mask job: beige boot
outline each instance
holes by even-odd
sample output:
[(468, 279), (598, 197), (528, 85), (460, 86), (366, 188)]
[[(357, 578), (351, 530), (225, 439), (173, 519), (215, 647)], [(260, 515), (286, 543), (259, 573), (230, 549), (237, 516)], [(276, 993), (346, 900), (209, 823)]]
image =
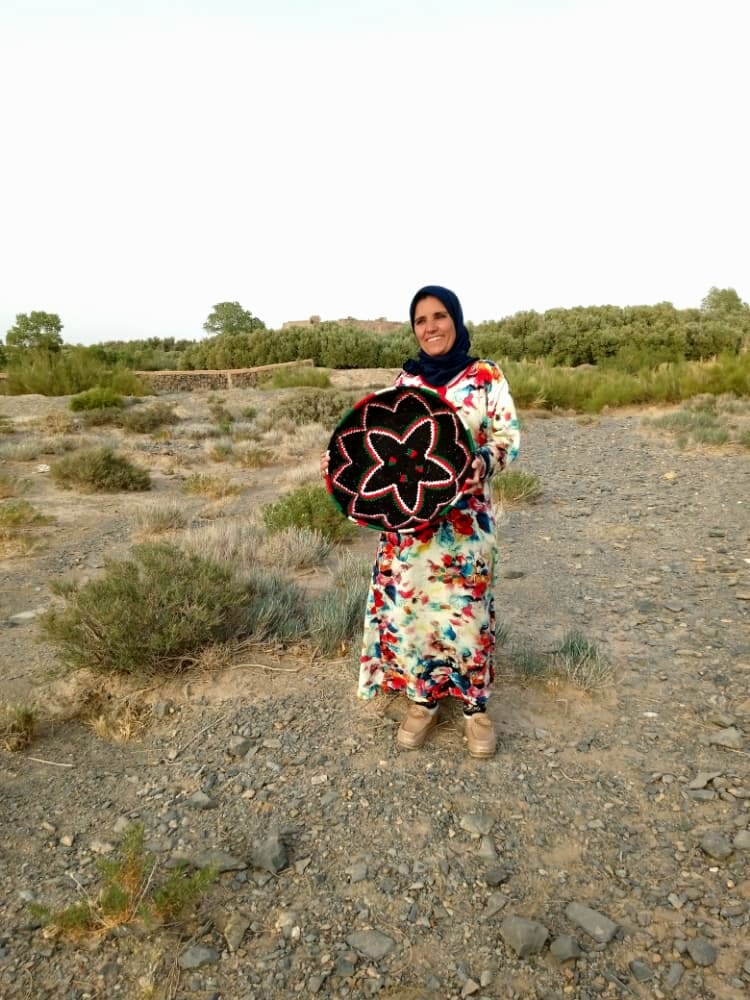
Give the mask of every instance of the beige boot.
[(438, 709), (431, 711), (419, 704), (412, 704), (402, 722), (397, 733), (396, 739), (399, 746), (406, 749), (417, 749), (423, 746), (428, 734), (437, 724)]
[(486, 713), (476, 713), (464, 719), (464, 734), (468, 742), (468, 750), (471, 757), (478, 758), (487, 758), (494, 755), (496, 748), (496, 735), (493, 723)]

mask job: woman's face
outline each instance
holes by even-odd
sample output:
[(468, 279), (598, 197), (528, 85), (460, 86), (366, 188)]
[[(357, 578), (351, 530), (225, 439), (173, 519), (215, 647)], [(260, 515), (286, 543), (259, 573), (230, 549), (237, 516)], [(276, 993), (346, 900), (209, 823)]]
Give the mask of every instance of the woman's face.
[(432, 296), (427, 296), (419, 301), (415, 309), (414, 320), (414, 331), (421, 349), (427, 354), (434, 357), (443, 355), (450, 351), (456, 340), (456, 331), (454, 323), (446, 308), (440, 300)]

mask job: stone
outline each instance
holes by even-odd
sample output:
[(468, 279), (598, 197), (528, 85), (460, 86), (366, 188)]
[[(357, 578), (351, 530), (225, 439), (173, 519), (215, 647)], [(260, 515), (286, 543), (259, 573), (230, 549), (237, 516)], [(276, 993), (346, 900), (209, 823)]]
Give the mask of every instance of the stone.
[(355, 883), (366, 880), (368, 876), (368, 868), (366, 862), (355, 862), (346, 869), (346, 873), (348, 874), (351, 883)]
[(217, 804), (215, 800), (211, 799), (207, 794), (202, 791), (197, 791), (187, 799), (187, 805), (198, 810), (207, 810), (216, 808)]
[(465, 982), (461, 991), (461, 997), (463, 998), (471, 996), (477, 993), (481, 990), (481, 985), (470, 978)]
[(391, 938), (379, 931), (373, 929), (350, 933), (346, 938), (347, 943), (358, 952), (375, 961), (382, 959), (394, 949), (395, 943)]
[(487, 901), (486, 907), (482, 915), (482, 919), (486, 920), (496, 915), (508, 902), (508, 897), (499, 892), (492, 892)]
[(483, 881), (490, 886), (497, 886), (507, 882), (511, 874), (510, 870), (501, 866), (490, 866), (481, 876)]
[(479, 836), (488, 835), (494, 823), (494, 818), (486, 814), (480, 813), (478, 814), (466, 814), (460, 817), (459, 824), (462, 829), (471, 834)]
[(509, 916), (504, 919), (500, 928), (500, 934), (504, 942), (521, 958), (535, 954), (541, 951), (549, 936), (549, 930), (539, 922), (518, 916)]
[(234, 952), (238, 950), (250, 925), (250, 920), (243, 914), (238, 911), (230, 914), (227, 919), (224, 926), (223, 934), (230, 952)]
[(684, 973), (684, 966), (678, 962), (672, 962), (664, 980), (664, 986), (670, 993), (676, 989), (680, 982)]
[(727, 838), (717, 831), (708, 831), (702, 838), (700, 844), (701, 850), (710, 857), (719, 860), (724, 860), (730, 856), (732, 852), (732, 847)]
[(641, 960), (634, 960), (629, 963), (629, 967), (635, 979), (639, 982), (645, 982), (653, 978), (654, 973), (650, 966), (645, 962)]
[(181, 969), (186, 970), (196, 969), (206, 965), (217, 963), (220, 957), (220, 953), (214, 949), (200, 946), (191, 946), (181, 953), (178, 959), (178, 963)]
[(229, 741), (227, 748), (227, 752), (230, 756), (237, 757), (244, 757), (249, 751), (252, 743), (247, 739), (240, 736), (233, 736)]
[(714, 745), (731, 749), (741, 750), (743, 745), (743, 737), (741, 732), (736, 726), (731, 726), (709, 735), (707, 741), (709, 745)]
[(713, 965), (717, 958), (717, 950), (705, 937), (699, 936), (692, 939), (687, 942), (687, 949), (688, 953), (695, 964), (702, 967)]
[(241, 859), (236, 858), (229, 854), (220, 850), (206, 850), (190, 857), (190, 863), (197, 868), (215, 867), (219, 873), (233, 871), (241, 871), (247, 869), (247, 863)]
[(288, 857), (285, 846), (278, 832), (273, 831), (265, 839), (254, 847), (252, 853), (252, 862), (255, 867), (276, 874), (288, 866)]
[(570, 935), (559, 935), (552, 943), (550, 947), (550, 951), (553, 956), (558, 962), (562, 963), (579, 958), (582, 954), (580, 946), (576, 938)]
[(708, 783), (721, 776), (723, 772), (711, 771), (713, 772), (702, 771), (697, 774), (695, 778), (690, 781), (688, 785), (688, 789), (704, 789)]
[(565, 914), (573, 923), (599, 943), (605, 944), (612, 940), (619, 927), (608, 917), (582, 903), (572, 902), (566, 907)]
[(480, 858), (486, 861), (493, 861), (497, 860), (497, 853), (491, 838), (484, 834), (481, 838), (478, 854)]
[(733, 841), (733, 845), (736, 850), (750, 851), (750, 830), (741, 830), (736, 835)]

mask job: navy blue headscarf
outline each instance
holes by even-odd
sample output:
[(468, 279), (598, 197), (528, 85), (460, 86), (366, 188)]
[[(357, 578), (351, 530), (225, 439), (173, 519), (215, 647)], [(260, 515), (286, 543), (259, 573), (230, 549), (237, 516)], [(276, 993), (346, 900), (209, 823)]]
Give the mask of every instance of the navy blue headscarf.
[(444, 386), (450, 382), (476, 359), (468, 354), (470, 347), (470, 336), (464, 324), (462, 307), (456, 294), (445, 287), (434, 285), (422, 287), (413, 297), (410, 307), (410, 318), (412, 329), (414, 329), (415, 310), (420, 301), (429, 296), (437, 298), (445, 307), (453, 321), (456, 332), (456, 339), (454, 345), (446, 354), (434, 357), (420, 349), (418, 359), (409, 359), (403, 363), (403, 368), (407, 373), (421, 376), (431, 386)]

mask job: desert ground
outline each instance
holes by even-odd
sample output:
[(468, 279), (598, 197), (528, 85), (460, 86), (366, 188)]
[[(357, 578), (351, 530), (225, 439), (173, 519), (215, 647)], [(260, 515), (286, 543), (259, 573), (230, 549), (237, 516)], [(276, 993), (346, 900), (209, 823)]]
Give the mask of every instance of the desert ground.
[[(272, 425), (274, 408), (294, 390), (163, 393), (181, 420), (157, 435), (133, 435), (109, 428), (68, 428), (68, 436), (111, 443), (152, 473), (153, 488), (143, 493), (86, 494), (57, 487), (48, 470), (60, 456), (31, 447), (3, 453), (5, 472), (27, 482), (25, 497), (51, 521), (34, 529), (28, 548), (5, 551), (0, 566), (0, 701), (33, 707), (38, 726), (28, 746), (0, 751), (0, 997), (34, 1000), (159, 997), (240, 1000), (316, 996), (336, 998), (530, 998), (663, 997), (741, 1000), (750, 985), (750, 451), (682, 447), (644, 422), (647, 411), (612, 412), (586, 419), (564, 414), (523, 414), (521, 468), (540, 477), (540, 500), (499, 510), (497, 612), (508, 640), (497, 651), (497, 677), (490, 710), (499, 734), (498, 754), (487, 762), (468, 758), (456, 711), (446, 710), (435, 735), (420, 752), (402, 752), (393, 742), (404, 700), (357, 701), (351, 653), (325, 658), (305, 644), (258, 648), (169, 677), (129, 681), (61, 672), (56, 648), (40, 639), (37, 618), (53, 601), (53, 582), (90, 579), (137, 542), (145, 508), (172, 500), (182, 505), (193, 526), (257, 516), (259, 508), (315, 474), (326, 430), (281, 426), (270, 432), (275, 461), (263, 469), (229, 467), (210, 455), (210, 407), (218, 397), (233, 414), (251, 406)], [(97, 892), (99, 859), (113, 856), (122, 831), (141, 822), (160, 872), (181, 859), (222, 869), (187, 920), (174, 926), (126, 925), (70, 940), (35, 917), (30, 903), (60, 908)], [(551, 677), (527, 678), (513, 668), (513, 649), (551, 650), (573, 629), (597, 644), (613, 670), (609, 682), (596, 691)], [(69, 398), (0, 397), (6, 443), (40, 443), (65, 425)], [(184, 495), (181, 485), (195, 471), (232, 476), (242, 491), (222, 499)], [(389, 380), (384, 373), (335, 373), (339, 386), (359, 388)], [(361, 528), (349, 548), (367, 561), (375, 553), (376, 533)], [(330, 582), (332, 563), (296, 575), (311, 590)]]

